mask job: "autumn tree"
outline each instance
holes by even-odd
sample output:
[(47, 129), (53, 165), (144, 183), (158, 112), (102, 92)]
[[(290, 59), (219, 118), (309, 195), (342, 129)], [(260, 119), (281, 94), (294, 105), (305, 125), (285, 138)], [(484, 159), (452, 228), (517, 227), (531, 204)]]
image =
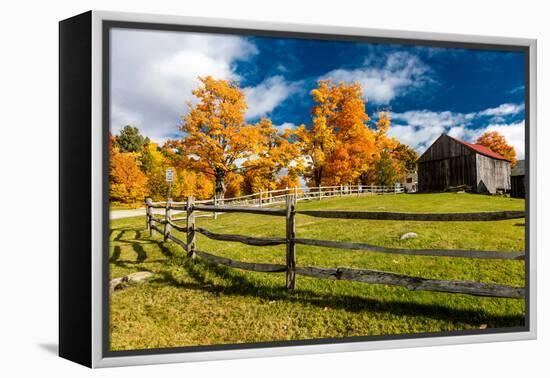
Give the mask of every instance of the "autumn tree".
[(372, 149), (374, 145), (374, 135), (367, 125), (370, 119), (366, 113), (361, 86), (357, 83), (348, 84), (342, 83), (336, 85), (327, 80), (318, 81), (318, 87), (311, 91), (315, 104), (312, 110), (312, 123), (311, 127), (300, 126), (294, 133), (294, 137), (301, 152), (310, 162), (311, 169), (309, 175), (310, 184), (317, 186), (321, 185), (324, 181), (328, 183), (341, 183), (356, 180), (371, 162)]
[(376, 123), (375, 142), (378, 148), (379, 152), (395, 149), (399, 143), (396, 139), (389, 136), (388, 133), (390, 129), (391, 125), (391, 118), (388, 112), (383, 111), (378, 113), (378, 119)]
[(141, 170), (147, 175), (148, 179), (147, 183), (148, 195), (155, 200), (159, 201), (166, 198), (168, 188), (165, 179), (165, 169), (169, 166), (161, 149), (156, 143), (150, 142), (142, 148), (139, 159), (141, 163)]
[(242, 195), (242, 187), (244, 179), (243, 175), (237, 172), (229, 172), (226, 178), (226, 190), (225, 195), (230, 198), (233, 197), (237, 197)]
[(417, 170), (417, 166), (418, 154), (414, 149), (407, 145), (399, 143), (393, 152), (396, 159), (402, 166), (404, 171), (407, 173), (413, 172)]
[(115, 144), (121, 152), (139, 152), (143, 146), (149, 142), (149, 139), (142, 136), (138, 128), (130, 125), (126, 125), (115, 138)]
[(294, 171), (290, 171), (288, 174), (279, 177), (276, 183), (276, 189), (280, 189), (295, 188), (300, 187), (299, 175)]
[(361, 85), (357, 83), (347, 85), (340, 83), (338, 87), (341, 96), (337, 104), (335, 113), (332, 122), (336, 131), (336, 147), (334, 152), (328, 160), (326, 184), (334, 185), (352, 183), (359, 181), (360, 177), (371, 167), (377, 154), (375, 133), (367, 126), (370, 119), (366, 112)]
[(110, 169), (109, 173), (110, 183), (110, 187), (109, 192), (111, 201), (122, 203), (133, 203), (142, 202), (147, 192), (147, 177), (141, 170), (139, 166), (139, 161), (135, 153), (124, 153), (119, 151), (118, 148), (114, 148), (110, 157)]
[(213, 194), (213, 179), (207, 175), (191, 168), (190, 158), (181, 150), (181, 145), (176, 141), (168, 141), (163, 146), (159, 146), (155, 143), (151, 142), (143, 148), (141, 153), (142, 169), (148, 177), (148, 181), (147, 186), (149, 195), (155, 200), (165, 200), (168, 192), (168, 184), (165, 178), (165, 173), (168, 168), (172, 169), (174, 173), (174, 180), (171, 184), (170, 189), (170, 195), (173, 200), (182, 201), (189, 196), (193, 196), (199, 199), (204, 199), (211, 198)]
[(330, 118), (334, 112), (335, 108), (334, 104), (337, 100), (338, 96), (337, 89), (328, 81), (320, 81), (318, 87), (310, 92), (315, 103), (311, 113), (313, 121), (312, 125), (309, 127), (302, 125), (297, 128), (293, 134), (296, 144), (299, 146), (301, 154), (309, 160), (310, 166), (310, 170), (306, 176), (310, 184), (317, 186), (321, 185), (321, 182), (328, 157), (332, 154), (336, 145), (336, 137), (334, 129), (330, 123)]
[(386, 150), (382, 151), (379, 159), (375, 162), (374, 167), (374, 179), (376, 185), (387, 186), (392, 186), (396, 183), (398, 176), (393, 159), (389, 151)]
[(512, 167), (515, 167), (517, 159), (516, 154), (515, 148), (507, 143), (505, 137), (496, 131), (491, 132), (487, 131), (480, 136), (475, 143), (484, 146), (497, 153), (501, 155), (510, 161)]
[(259, 149), (257, 153), (249, 159), (243, 163), (244, 172), (244, 184), (247, 192), (254, 193), (263, 190), (272, 190), (276, 188), (278, 174), (284, 169), (291, 171), (296, 175), (302, 171), (303, 163), (299, 155), (299, 151), (298, 146), (290, 142), (288, 134), (280, 134), (277, 128), (273, 127), (271, 120), (263, 117), (255, 126), (258, 133), (258, 139)]
[[(385, 172), (392, 172), (392, 179), (401, 177), (406, 174), (408, 167), (412, 168), (416, 163), (416, 152), (409, 147), (401, 144), (397, 139), (388, 135), (391, 125), (391, 118), (389, 113), (383, 111), (378, 113), (378, 119), (375, 125), (374, 134), (375, 141), (372, 150), (372, 159), (373, 163), (365, 173), (361, 177), (362, 184), (371, 184), (384, 185), (379, 182), (387, 180), (380, 180), (381, 168)], [(415, 159), (411, 162), (407, 159)], [(389, 165), (391, 162), (391, 170)]]
[(417, 168), (417, 164), (418, 154), (414, 149), (407, 145), (398, 142), (397, 146), (391, 151), (391, 155), (393, 162), (394, 168), (397, 175), (398, 179), (404, 180), (408, 173), (416, 172)]
[(244, 94), (235, 83), (224, 80), (217, 80), (208, 76), (199, 78), (201, 82), (201, 86), (192, 92), (198, 100), (197, 104), (188, 102), (189, 112), (183, 119), (181, 130), (188, 134), (183, 143), (187, 154), (196, 156), (196, 164), (204, 167), (204, 172), (213, 176), (215, 180), (215, 188), (216, 196), (223, 199), (226, 188), (225, 180), (228, 173), (237, 170), (236, 163), (238, 159), (245, 159), (259, 151), (257, 130), (254, 126), (246, 125), (244, 116), (247, 108)]

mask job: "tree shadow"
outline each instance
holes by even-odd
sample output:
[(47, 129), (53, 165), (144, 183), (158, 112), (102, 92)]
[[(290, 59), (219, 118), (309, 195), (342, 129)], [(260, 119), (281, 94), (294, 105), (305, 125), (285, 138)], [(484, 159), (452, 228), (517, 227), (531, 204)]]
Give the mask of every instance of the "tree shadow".
[[(182, 288), (207, 291), (218, 295), (254, 297), (269, 300), (282, 300), (297, 303), (306, 303), (322, 308), (342, 309), (351, 312), (362, 312), (366, 311), (378, 314), (388, 314), (402, 316), (422, 316), (440, 320), (466, 324), (487, 323), (494, 327), (524, 326), (524, 317), (513, 315), (492, 315), (481, 309), (458, 309), (436, 304), (426, 304), (395, 300), (382, 300), (352, 295), (336, 295), (329, 293), (321, 293), (299, 288), (292, 292), (288, 291), (284, 286), (264, 286), (252, 281), (242, 274), (236, 273), (227, 267), (210, 263), (205, 261), (186, 259), (183, 266), (191, 278), (195, 280), (196, 284), (178, 281), (170, 272), (163, 271), (157, 280), (173, 286)], [(216, 284), (209, 279), (212, 273), (230, 282), (227, 286)]]

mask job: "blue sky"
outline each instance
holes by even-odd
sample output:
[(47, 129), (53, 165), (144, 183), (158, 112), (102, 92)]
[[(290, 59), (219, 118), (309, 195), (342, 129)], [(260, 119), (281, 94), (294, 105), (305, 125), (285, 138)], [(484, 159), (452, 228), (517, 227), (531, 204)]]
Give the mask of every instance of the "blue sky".
[(194, 100), (191, 92), (198, 84), (197, 77), (206, 75), (237, 81), (246, 94), (248, 104), (247, 121), (253, 123), (263, 116), (269, 117), (281, 130), (310, 122), (311, 97), (309, 93), (320, 79), (362, 83), (368, 113), (375, 123), (379, 110), (390, 111), (392, 118), (391, 134), (421, 153), (443, 132), (468, 141), (473, 141), (485, 130), (498, 130), (515, 146), (520, 159), (524, 154), (524, 54), (517, 52), (491, 51), (366, 43), (221, 35), (196, 33), (114, 29), (112, 33), (111, 66), (111, 128), (115, 133), (127, 123), (139, 127), (143, 134), (159, 142), (182, 135), (178, 130), (181, 116), (187, 112), (186, 102)]

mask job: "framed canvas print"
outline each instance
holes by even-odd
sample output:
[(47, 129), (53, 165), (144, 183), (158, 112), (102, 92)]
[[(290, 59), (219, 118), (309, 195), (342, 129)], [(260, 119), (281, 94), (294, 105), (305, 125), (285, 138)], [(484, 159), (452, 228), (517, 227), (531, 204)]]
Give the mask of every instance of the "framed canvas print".
[(536, 40), (443, 34), (91, 11), (60, 22), (60, 356), (88, 366), (97, 367), (527, 339), (536, 337), (536, 65)]

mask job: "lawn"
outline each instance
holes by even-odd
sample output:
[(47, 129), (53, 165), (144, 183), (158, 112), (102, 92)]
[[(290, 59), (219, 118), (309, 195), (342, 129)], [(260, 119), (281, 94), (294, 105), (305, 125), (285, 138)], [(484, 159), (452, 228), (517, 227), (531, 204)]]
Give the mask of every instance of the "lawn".
[[(113, 292), (110, 301), (110, 350), (120, 350), (320, 338), (414, 333), (519, 326), (524, 325), (525, 305), (524, 300), (476, 297), (468, 295), (410, 291), (400, 287), (298, 277), (295, 292), (285, 290), (285, 273), (270, 274), (250, 272), (209, 264), (198, 258), (194, 261), (187, 259), (183, 250), (173, 242), (165, 242), (158, 233), (151, 237), (145, 229), (144, 216), (111, 221), (110, 237), (110, 277), (117, 278), (143, 269), (155, 272), (151, 280)], [(296, 221), (297, 237), (362, 242), (388, 247), (470, 249), (513, 251), (524, 250), (524, 219), (493, 222), (417, 222), (322, 219), (298, 215)], [(465, 280), (520, 286), (525, 286), (524, 261), (510, 261), (392, 255), (362, 251), (350, 251), (298, 245), (297, 250), (297, 265), (302, 266), (367, 268), (429, 278)], [(298, 209), (328, 209), (419, 212), (468, 212), (524, 209), (524, 200), (462, 193), (390, 195), (339, 198), (297, 203)], [(222, 214), (217, 219), (197, 218), (197, 226), (221, 233), (235, 233), (254, 236), (284, 236), (284, 218), (249, 214)], [(285, 264), (285, 246), (256, 247), (230, 242), (217, 242), (197, 234), (197, 249), (243, 261)], [(404, 232), (417, 232), (418, 238), (405, 240), (398, 239)], [(174, 230), (173, 234), (185, 241), (184, 235)]]

